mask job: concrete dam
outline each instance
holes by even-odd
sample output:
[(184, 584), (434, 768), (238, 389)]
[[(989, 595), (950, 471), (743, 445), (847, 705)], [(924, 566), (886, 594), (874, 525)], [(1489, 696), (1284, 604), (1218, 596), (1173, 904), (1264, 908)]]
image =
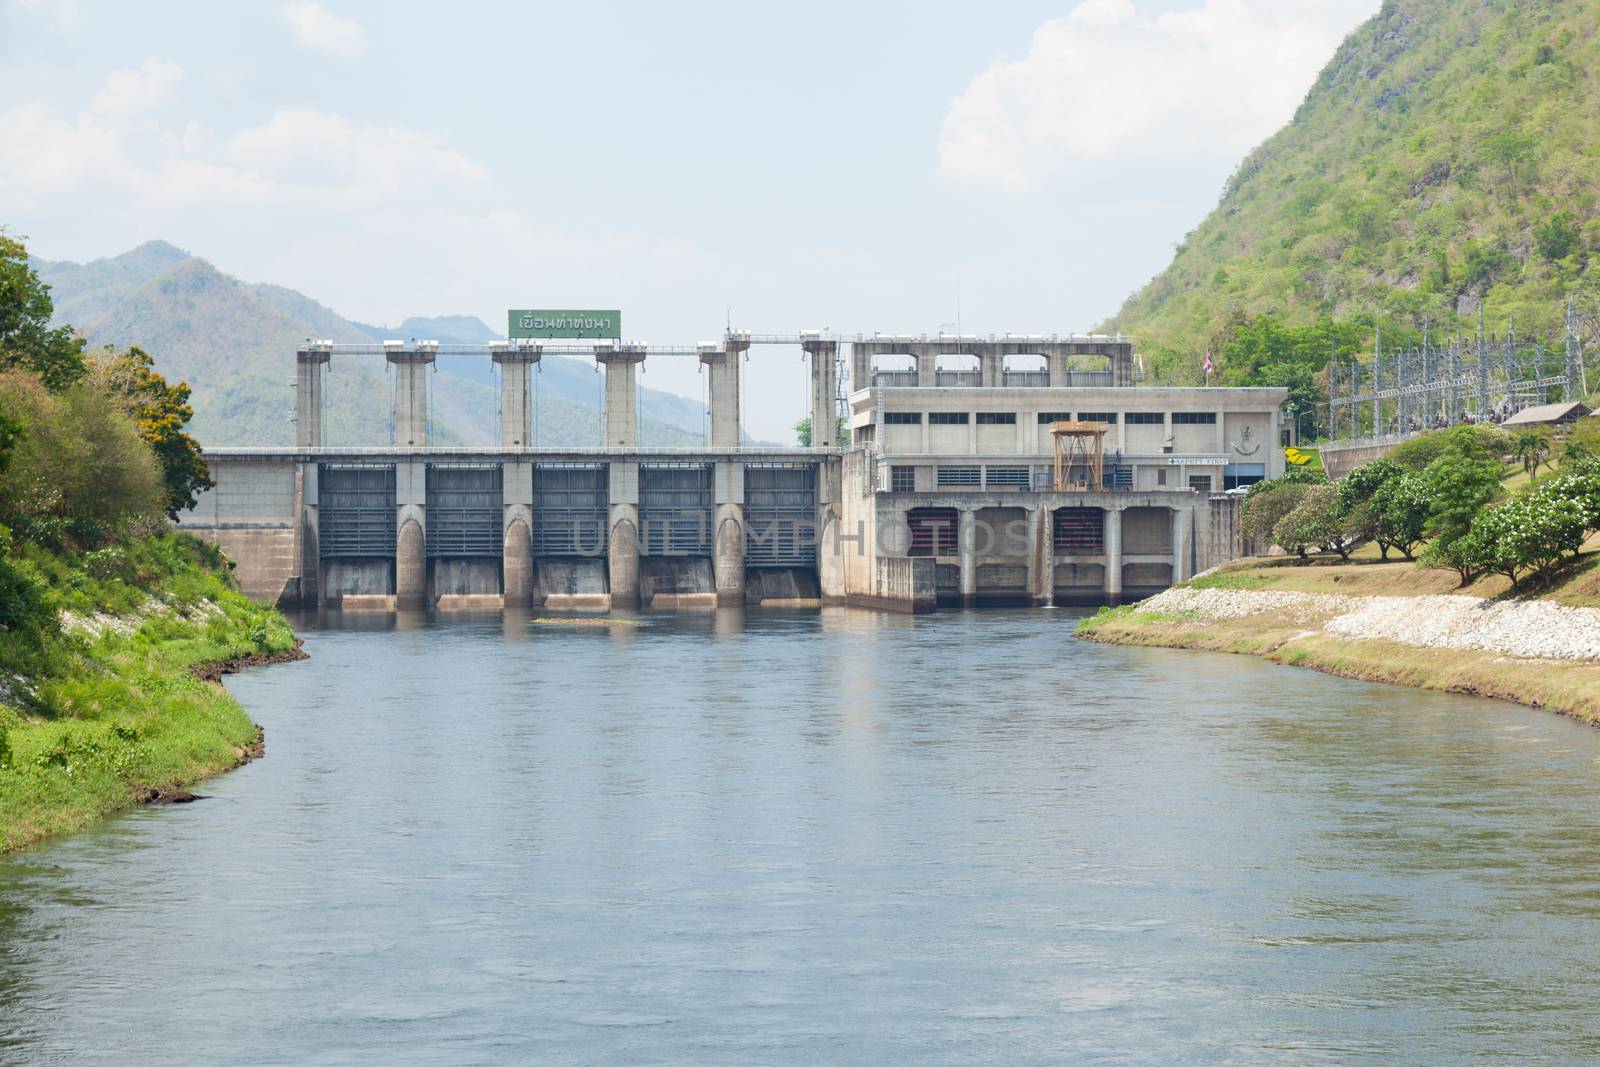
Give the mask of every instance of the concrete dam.
[[(178, 524), (223, 548), (246, 594), (290, 608), (494, 610), (506, 605), (562, 608), (858, 605), (919, 613), (945, 605), (1115, 602), (1148, 594), (1241, 554), (1235, 488), (1282, 472), (1281, 389), (1176, 389), (1135, 387), (1132, 343), (1122, 338), (843, 338), (729, 333), (722, 342), (675, 350), (611, 343), (562, 348), (521, 341), (468, 347), (393, 341), (380, 345), (305, 344), (296, 354), (296, 447), (207, 449), (215, 485)], [(741, 445), (740, 381), (753, 345), (797, 345), (808, 361), (811, 425), (823, 429), (809, 449)], [(593, 450), (533, 446), (529, 378), (545, 352), (591, 356), (604, 372), (604, 446)], [(697, 357), (707, 374), (709, 426), (702, 449), (648, 449), (638, 446), (637, 371), (650, 353)], [(428, 372), (440, 354), (490, 359), (500, 372), (499, 446), (442, 449), (428, 444)], [(332, 448), (322, 445), (322, 379), (334, 358), (385, 358), (394, 376), (393, 440), (385, 447)], [(1093, 458), (1061, 460), (1062, 435), (1094, 442)], [(850, 352), (849, 382), (842, 377), (841, 348)], [(843, 422), (838, 440), (824, 431)]]

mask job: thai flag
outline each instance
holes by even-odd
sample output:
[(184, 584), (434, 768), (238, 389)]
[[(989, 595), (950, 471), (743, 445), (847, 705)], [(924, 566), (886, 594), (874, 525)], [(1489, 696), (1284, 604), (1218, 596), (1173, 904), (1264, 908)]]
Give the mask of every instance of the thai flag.
[(1206, 354), (1202, 367), (1204, 373), (1208, 375), (1214, 370), (1214, 365), (1211, 354), (1208, 350)]

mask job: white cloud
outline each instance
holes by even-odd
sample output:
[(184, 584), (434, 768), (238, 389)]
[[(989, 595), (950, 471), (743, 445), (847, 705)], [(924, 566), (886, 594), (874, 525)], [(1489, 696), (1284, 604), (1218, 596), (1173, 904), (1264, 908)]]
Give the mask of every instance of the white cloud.
[(1381, 0), (1205, 0), (1196, 7), (1154, 15), (1142, 13), (1132, 0), (1084, 0), (1064, 18), (1048, 21), (1035, 32), (1026, 58), (999, 61), (973, 79), (947, 110), (938, 145), (941, 174), (955, 181), (1021, 192), (1035, 189), (1076, 165), (1099, 166), (1113, 160), (1170, 160), (1200, 156), (1233, 160), (1287, 121), (1344, 36), (1378, 9)]
[(91, 108), (94, 115), (113, 121), (124, 119), (148, 111), (171, 99), (173, 89), (182, 76), (182, 69), (175, 63), (151, 55), (136, 69), (115, 71), (109, 77), (105, 85), (95, 96)]
[(367, 48), (367, 40), (364, 32), (357, 21), (335, 15), (316, 2), (300, 2), (290, 4), (282, 10), (293, 29), (297, 40), (302, 46), (336, 55), (350, 57), (363, 54)]
[(475, 181), (485, 177), (482, 167), (442, 144), (434, 136), (394, 126), (357, 126), (338, 115), (302, 109), (278, 110), (266, 124), (238, 132), (231, 140), (230, 153), (235, 161), (280, 179), (320, 185), (336, 179), (368, 189), (391, 191), (422, 180)]
[(192, 121), (166, 130), (149, 114), (171, 98), (182, 73), (177, 65), (153, 56), (136, 69), (113, 72), (87, 108), (75, 117), (63, 117), (37, 101), (0, 111), (0, 202), (23, 208), (91, 186), (122, 190), (138, 205), (158, 208), (221, 203), (350, 205), (386, 201), (443, 184), (476, 183), (486, 177), (483, 168), (431, 135), (394, 125), (360, 125), (336, 114), (300, 109), (280, 110), (263, 124), (222, 135)]

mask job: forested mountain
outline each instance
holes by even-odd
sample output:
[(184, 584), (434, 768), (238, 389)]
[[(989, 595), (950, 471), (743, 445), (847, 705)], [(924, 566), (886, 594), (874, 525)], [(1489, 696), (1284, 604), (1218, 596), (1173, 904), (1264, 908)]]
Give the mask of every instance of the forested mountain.
[[(410, 318), (393, 328), (354, 323), (299, 292), (276, 285), (243, 283), (173, 245), (155, 240), (117, 257), (85, 263), (31, 261), (55, 300), (54, 324), (70, 323), (94, 345), (138, 345), (154, 355), (160, 373), (192, 386), (195, 414), (191, 430), (205, 445), (292, 445), (294, 351), (308, 337), (355, 344), (393, 338), (438, 340), (444, 343), (482, 343), (498, 335), (475, 317)], [(391, 388), (383, 360), (348, 360), (330, 365), (325, 405), (326, 441), (336, 445), (379, 445), (387, 442)], [(488, 362), (441, 358), (433, 383), (434, 441), (440, 444), (491, 444), (498, 439), (498, 391)], [(598, 377), (591, 363), (548, 355), (537, 378), (540, 444), (595, 445), (601, 442)], [(645, 388), (640, 395), (641, 441), (648, 446), (699, 444), (704, 417), (698, 401)]]
[(1135, 334), (1156, 376), (1179, 380), (1192, 375), (1207, 350), (1218, 353), (1225, 379), (1276, 377), (1279, 385), (1322, 369), (1330, 351), (1359, 352), (1379, 325), (1388, 337), (1413, 337), (1426, 319), (1438, 330), (1469, 329), (1481, 305), (1488, 328), (1501, 331), (1513, 317), (1519, 334), (1560, 332), (1565, 297), (1574, 293), (1587, 316), (1600, 312), (1600, 283), (1590, 268), (1600, 243), (1596, 182), (1600, 167), (1600, 0), (1386, 0), (1381, 11), (1346, 40), (1316, 82), (1291, 123), (1247, 156), (1227, 184), (1217, 208), (1182, 242), (1170, 266), (1130, 299), (1108, 325)]

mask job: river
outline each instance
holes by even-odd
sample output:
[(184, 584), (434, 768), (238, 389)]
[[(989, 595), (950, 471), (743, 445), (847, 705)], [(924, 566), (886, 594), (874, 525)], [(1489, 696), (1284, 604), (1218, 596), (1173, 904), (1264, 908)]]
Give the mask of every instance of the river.
[(0, 863), (0, 1062), (26, 1064), (424, 1064), (1210, 1063), (1595, 1061), (1600, 1049), (1600, 731), (1512, 705), (1344, 681), (1243, 657), (1108, 647), (1073, 641), (1071, 611), (956, 612), (918, 618), (828, 611), (638, 616), (636, 626), (555, 626), (529, 620), (307, 619), (308, 661), (251, 671), (227, 683), (267, 732), (266, 758), (200, 787), (207, 800), (134, 812)]

